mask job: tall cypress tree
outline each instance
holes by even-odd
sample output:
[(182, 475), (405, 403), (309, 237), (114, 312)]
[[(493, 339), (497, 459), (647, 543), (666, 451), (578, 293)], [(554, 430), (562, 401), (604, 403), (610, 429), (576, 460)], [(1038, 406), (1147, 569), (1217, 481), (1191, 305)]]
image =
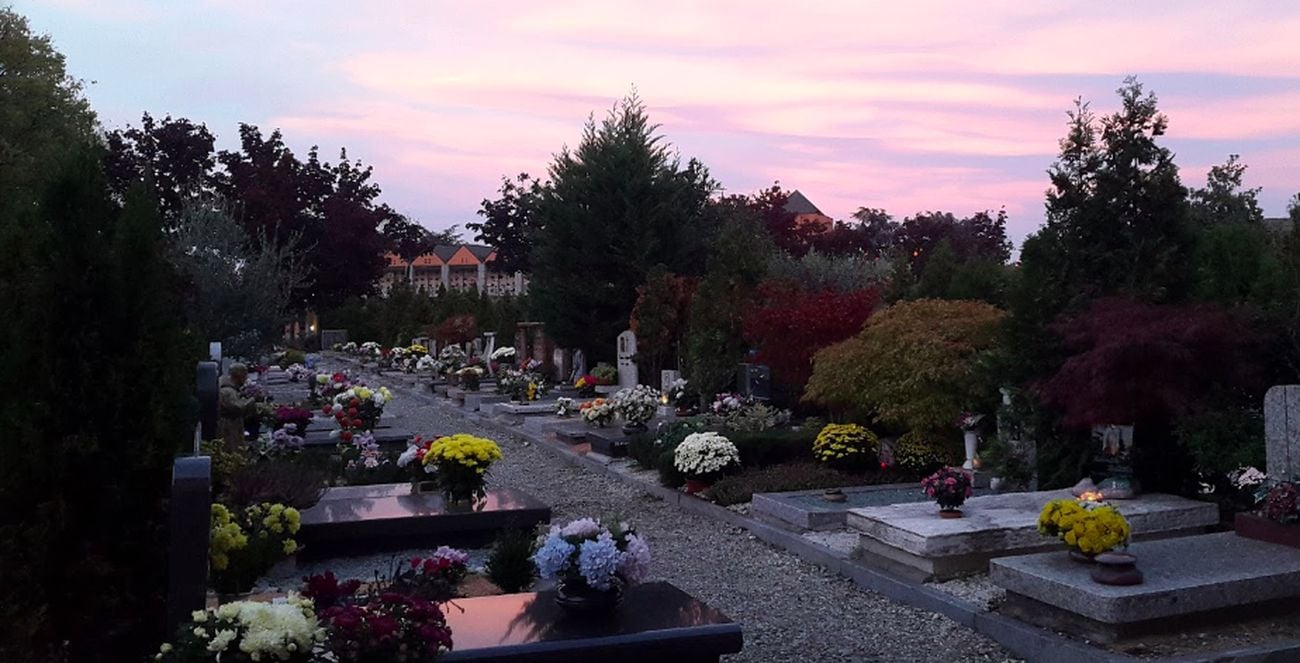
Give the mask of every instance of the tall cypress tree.
[(714, 186), (704, 166), (693, 159), (684, 165), (650, 123), (641, 100), (631, 95), (618, 104), (599, 125), (590, 119), (577, 149), (560, 151), (550, 169), (550, 183), (543, 188), (538, 203), (538, 228), (532, 237), (530, 298), (535, 312), (546, 325), (548, 335), (562, 346), (586, 349), (592, 358), (612, 358), (617, 334), (626, 329), (637, 295), (636, 290), (657, 263), (678, 274), (694, 275), (703, 272), (708, 233), (704, 208)]

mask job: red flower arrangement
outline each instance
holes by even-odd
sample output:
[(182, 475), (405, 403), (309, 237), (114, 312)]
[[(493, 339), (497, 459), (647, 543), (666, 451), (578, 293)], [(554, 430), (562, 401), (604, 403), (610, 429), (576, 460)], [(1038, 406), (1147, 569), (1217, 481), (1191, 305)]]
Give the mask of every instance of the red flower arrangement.
[(329, 630), (329, 648), (341, 663), (378, 663), (398, 660), (431, 663), (452, 647), (452, 637), (440, 607), (432, 601), (405, 596), (392, 592), (386, 592), (363, 604), (334, 606), (323, 611), (321, 616)]
[(1282, 482), (1270, 488), (1264, 502), (1265, 517), (1273, 521), (1285, 523), (1296, 519), (1298, 514), (1298, 497), (1296, 484), (1290, 482)]
[(972, 484), (970, 475), (963, 470), (946, 466), (921, 481), (921, 487), (925, 493), (936, 501), (942, 511), (954, 511), (963, 505), (965, 501), (972, 493)]
[(327, 571), (323, 574), (303, 578), (305, 584), (299, 593), (312, 600), (316, 609), (320, 611), (350, 601), (361, 587), (360, 581), (354, 579), (340, 582), (332, 571)]

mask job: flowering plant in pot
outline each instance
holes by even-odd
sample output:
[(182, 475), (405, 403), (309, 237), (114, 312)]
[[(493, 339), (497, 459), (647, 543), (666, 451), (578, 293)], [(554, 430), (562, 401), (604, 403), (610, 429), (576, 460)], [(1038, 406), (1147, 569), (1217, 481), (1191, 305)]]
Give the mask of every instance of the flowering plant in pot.
[(277, 429), (270, 433), (264, 433), (259, 438), (255, 450), (259, 458), (272, 459), (297, 455), (304, 449), (305, 441), (303, 437), (292, 433), (288, 427)]
[(477, 366), (465, 366), (456, 371), (456, 375), (463, 388), (467, 391), (477, 392), (480, 388), (481, 379), (483, 374), (483, 369)]
[(412, 485), (412, 492), (418, 494), (434, 490), (437, 486), (437, 464), (425, 464), (423, 460), (431, 447), (438, 437), (431, 437), (426, 439), (420, 436), (415, 436), (408, 444), (407, 449), (398, 456), (397, 465), (407, 471)]
[(325, 635), (311, 601), (291, 593), (284, 603), (242, 601), (225, 603), (217, 607), (192, 612), (190, 621), (182, 625), (173, 641), (162, 644), (154, 659), (166, 663), (222, 662), (229, 661), (275, 661), (293, 663), (317, 660)]
[(312, 379), (315, 375), (314, 371), (299, 363), (293, 363), (288, 366), (285, 371), (290, 382), (303, 382)]
[(579, 407), (580, 416), (585, 423), (599, 427), (604, 427), (614, 418), (616, 411), (612, 403), (602, 398), (598, 398), (593, 400), (582, 403)]
[(875, 464), (878, 455), (879, 441), (877, 435), (859, 424), (848, 423), (846, 424), (828, 424), (821, 429), (813, 443), (813, 454), (816, 459), (838, 469), (849, 471), (862, 471)]
[(435, 466), (440, 488), (448, 501), (464, 501), (483, 498), (486, 494), (485, 483), (489, 468), (493, 462), (501, 460), (503, 456), (499, 447), (494, 441), (464, 433), (438, 438), (431, 444), (421, 460), (425, 466)]
[(387, 591), (356, 603), (345, 603), (322, 610), (320, 616), (326, 627), (328, 648), (338, 663), (388, 663), (394, 661), (407, 661), (417, 663), (432, 663), (452, 647), (452, 637), (443, 613), (437, 602)]
[(556, 399), (556, 416), (566, 418), (572, 415), (576, 408), (574, 400), (568, 397), (560, 397)]
[(688, 435), (674, 450), (674, 467), (687, 478), (687, 492), (697, 493), (710, 485), (730, 469), (739, 467), (740, 461), (738, 449), (730, 440), (716, 432), (699, 432)]
[(605, 386), (615, 384), (618, 380), (618, 369), (614, 366), (604, 362), (600, 362), (592, 370), (590, 374), (597, 386)]
[(1093, 501), (1082, 502), (1071, 499), (1059, 499), (1048, 502), (1039, 514), (1038, 529), (1041, 535), (1057, 537), (1067, 545), (1076, 559), (1088, 560), (1101, 553), (1127, 547), (1131, 532), (1129, 524), (1122, 514), (1110, 505)]
[(312, 412), (306, 409), (292, 406), (280, 406), (275, 409), (273, 429), (278, 430), (282, 428), (291, 427), (291, 432), (300, 435), (304, 435), (313, 417)]
[(364, 386), (355, 386), (335, 396), (331, 411), (341, 430), (340, 437), (349, 442), (350, 436), (343, 437), (344, 433), (366, 430), (373, 430), (382, 415), (385, 405), (393, 399), (393, 393), (386, 387), (372, 388)]
[(612, 399), (612, 404), (617, 414), (625, 423), (625, 432), (629, 432), (645, 430), (645, 424), (654, 417), (660, 402), (660, 393), (653, 388), (645, 385), (638, 385), (618, 391)]
[(539, 540), (540, 546), (532, 557), (541, 578), (557, 581), (556, 602), (564, 609), (581, 613), (607, 613), (617, 607), (624, 587), (642, 581), (647, 575), (650, 562), (650, 548), (627, 522), (604, 522), (584, 517), (562, 526), (554, 526)]
[(579, 397), (588, 398), (596, 395), (596, 391), (597, 381), (595, 377), (589, 374), (582, 375), (575, 381), (574, 386), (577, 391)]
[(300, 529), (300, 514), (296, 509), (279, 504), (261, 503), (233, 512), (223, 504), (214, 503), (211, 508), (209, 555), (210, 580), (217, 592), (223, 594), (235, 594), (249, 591), (256, 580), (280, 560), (297, 552), (298, 546), (293, 537)]
[(427, 557), (415, 557), (399, 563), (388, 583), (388, 590), (423, 599), (442, 602), (456, 597), (460, 586), (468, 574), (468, 553), (445, 546), (441, 546)]
[(972, 492), (972, 485), (971, 476), (961, 469), (945, 466), (933, 474), (923, 479), (921, 485), (924, 492), (936, 501), (940, 508), (940, 516), (948, 518), (962, 517), (960, 508)]
[(494, 350), (489, 357), (490, 362), (495, 365), (495, 372), (499, 372), (505, 369), (514, 367), (517, 360), (517, 352), (515, 348), (511, 346), (504, 346)]

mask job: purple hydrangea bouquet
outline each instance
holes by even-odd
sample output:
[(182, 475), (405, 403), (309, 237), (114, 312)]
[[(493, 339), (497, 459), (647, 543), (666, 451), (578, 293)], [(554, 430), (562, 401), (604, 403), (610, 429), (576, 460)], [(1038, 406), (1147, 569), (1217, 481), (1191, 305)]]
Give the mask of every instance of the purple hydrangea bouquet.
[(607, 612), (618, 605), (624, 587), (642, 581), (647, 575), (650, 562), (650, 550), (644, 539), (626, 522), (607, 522), (585, 517), (562, 526), (553, 526), (532, 558), (541, 578), (557, 582), (556, 601), (561, 607), (576, 612)]

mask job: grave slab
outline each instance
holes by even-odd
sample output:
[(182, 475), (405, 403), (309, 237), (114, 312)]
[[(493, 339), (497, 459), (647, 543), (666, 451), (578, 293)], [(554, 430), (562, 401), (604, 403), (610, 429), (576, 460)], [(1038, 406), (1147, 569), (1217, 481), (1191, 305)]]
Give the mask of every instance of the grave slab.
[[(409, 431), (399, 428), (387, 428), (381, 427), (372, 431), (375, 442), (382, 445), (387, 444), (404, 444), (413, 436)], [(309, 429), (304, 437), (304, 445), (308, 447), (333, 446), (339, 443), (338, 438), (331, 435), (332, 430), (321, 430)]]
[(628, 453), (629, 437), (625, 435), (619, 427), (610, 427), (606, 428), (589, 428), (586, 433), (585, 441), (591, 444), (591, 451), (613, 458), (627, 457)]
[(363, 554), (418, 547), (432, 548), (442, 545), (478, 547), (490, 543), (502, 529), (513, 528), (531, 529), (550, 520), (551, 508), (525, 492), (509, 488), (490, 488), (485, 499), (472, 503), (447, 503), (440, 494), (412, 494), (410, 483), (327, 488), (319, 503), (301, 512), (301, 527), (298, 536), (307, 557), (316, 559), (341, 554)]
[(581, 428), (585, 426), (577, 416), (561, 417), (553, 416), (531, 416), (524, 419), (522, 426), (525, 431), (532, 433), (546, 434), (566, 429)]
[[(1040, 535), (1037, 530), (1037, 519), (1043, 505), (1052, 499), (1073, 498), (1067, 490), (988, 495), (969, 499), (962, 508), (964, 518), (940, 519), (937, 508), (931, 501), (849, 509), (847, 524), (860, 532), (859, 550), (863, 557), (909, 568), (926, 578), (946, 578), (985, 571), (991, 558), (1034, 553), (1058, 548), (1061, 544)], [(1135, 540), (1203, 533), (1207, 527), (1218, 523), (1218, 511), (1214, 504), (1164, 494), (1144, 494), (1134, 499), (1110, 501), (1129, 521)]]
[(486, 662), (562, 663), (572, 661), (618, 661), (622, 663), (645, 663), (665, 661), (680, 663), (715, 663), (721, 655), (738, 653), (744, 648), (741, 627), (724, 614), (666, 582), (652, 582), (629, 587), (619, 606), (607, 616), (581, 619), (567, 614), (555, 604), (553, 591), (458, 599), (444, 608), (455, 646), (439, 660), (451, 662)]
[(1257, 609), (1275, 610), (1280, 603), (1294, 604), (1300, 593), (1300, 550), (1245, 538), (1226, 532), (1137, 543), (1129, 546), (1145, 579), (1142, 584), (1122, 587), (1099, 584), (1089, 577), (1093, 565), (1076, 563), (1063, 551), (997, 559), (990, 562), (990, 579), (1009, 593), (1004, 611), (1026, 621), (1106, 642), (1161, 630), (1187, 628), (1193, 624), (1213, 624), (1257, 614)]
[[(822, 489), (773, 493), (758, 493), (753, 496), (751, 510), (760, 520), (802, 531), (818, 531), (840, 529), (847, 526), (847, 516), (850, 509), (912, 502), (931, 501), (915, 483), (903, 483), (848, 487), (840, 488), (846, 498), (844, 502), (830, 502), (824, 499)], [(989, 492), (977, 490), (976, 495)]]
[(469, 411), (478, 411), (482, 409), (484, 405), (506, 402), (509, 402), (509, 396), (500, 394), (477, 392), (467, 392), (464, 398), (462, 407)]
[(556, 438), (560, 441), (570, 445), (575, 445), (585, 443), (587, 434), (589, 429), (584, 425), (579, 428), (564, 428), (560, 429), (555, 432)]

